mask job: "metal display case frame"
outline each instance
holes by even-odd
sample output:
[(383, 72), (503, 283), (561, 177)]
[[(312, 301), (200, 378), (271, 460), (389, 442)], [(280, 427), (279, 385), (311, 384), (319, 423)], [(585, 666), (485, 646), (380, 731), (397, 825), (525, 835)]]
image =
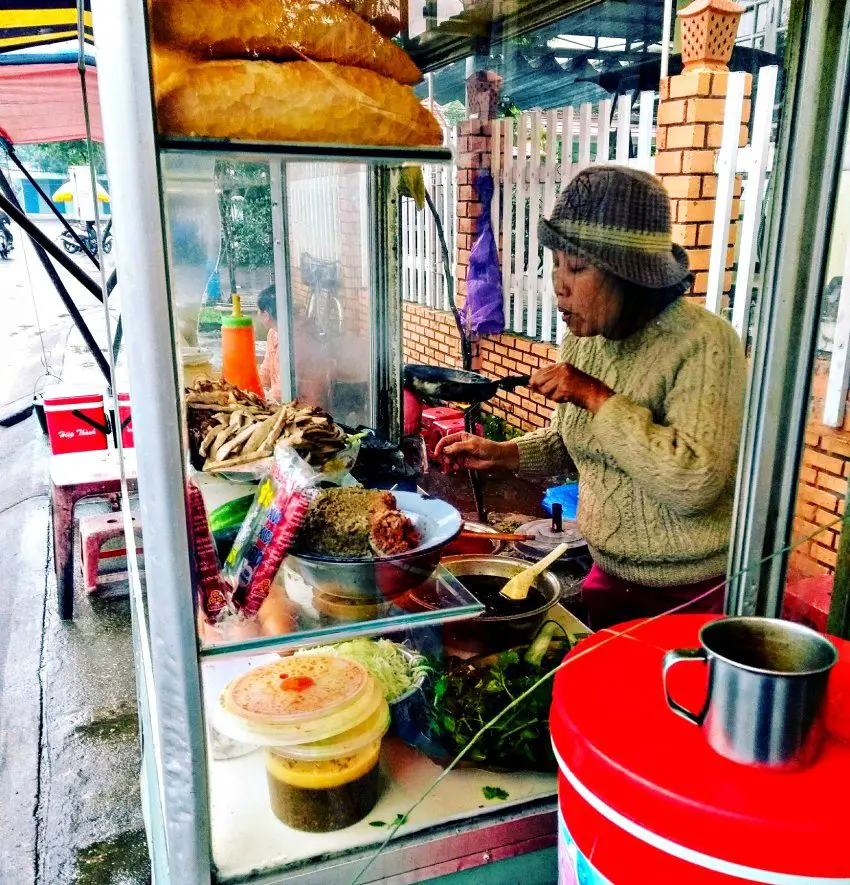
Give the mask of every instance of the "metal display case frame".
[[(184, 447), (178, 391), (180, 378), (169, 285), (162, 189), (161, 153), (173, 150), (227, 150), (228, 158), (256, 159), (261, 155), (281, 159), (370, 160), (371, 268), (376, 327), (385, 338), (372, 342), (376, 358), (374, 381), (380, 394), (375, 412), (375, 428), (392, 439), (400, 425), (400, 344), (385, 337), (400, 327), (402, 305), (393, 276), (394, 258), (398, 245), (391, 233), (395, 208), (394, 168), (404, 161), (445, 161), (451, 156), (446, 150), (327, 149), (287, 145), (206, 145), (158, 138), (155, 130), (143, 0), (95, 0), (94, 11), (100, 36), (99, 53), (101, 107), (117, 227), (123, 242), (134, 245), (118, 253), (130, 380), (134, 393), (134, 419), (141, 515), (145, 530), (145, 595), (142, 591), (137, 567), (131, 562), (133, 630), (143, 749), (142, 792), (155, 884), (207, 885), (214, 879), (200, 660), (193, 601), (184, 494)], [(368, 882), (402, 874), (411, 882), (555, 844), (555, 798), (501, 812), (493, 811), (459, 825), (454, 823), (393, 840), (371, 869)], [(324, 885), (347, 882), (373, 851), (361, 848), (342, 859), (250, 877), (252, 882)], [(276, 260), (285, 262), (285, 206), (278, 204), (273, 211)], [(283, 185), (285, 173), (272, 161), (272, 177)]]

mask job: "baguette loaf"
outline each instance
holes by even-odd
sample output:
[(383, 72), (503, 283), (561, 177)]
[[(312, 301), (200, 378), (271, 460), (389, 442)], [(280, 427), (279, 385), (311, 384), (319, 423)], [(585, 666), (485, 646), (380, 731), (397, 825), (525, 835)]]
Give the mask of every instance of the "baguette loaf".
[(440, 145), (443, 133), (433, 115), (420, 103), (410, 88), (367, 70), (330, 63), (250, 61), (231, 60), (198, 63), (186, 69), (179, 78), (169, 78), (169, 89), (159, 96), (157, 106), (160, 131), (164, 134), (254, 140), (404, 146)]
[(386, 38), (346, 6), (332, 0), (152, 0), (151, 17), (156, 41), (212, 59), (318, 60), (364, 68), (406, 84), (415, 84), (421, 80), (421, 72), (403, 50)]

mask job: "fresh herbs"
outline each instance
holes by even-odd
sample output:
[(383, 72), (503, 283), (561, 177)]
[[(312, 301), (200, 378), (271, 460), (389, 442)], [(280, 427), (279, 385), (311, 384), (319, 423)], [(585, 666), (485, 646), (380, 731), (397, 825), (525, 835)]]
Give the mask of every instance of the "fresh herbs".
[(395, 818), (388, 823), (384, 821), (378, 820), (370, 821), (369, 825), (376, 828), (385, 827), (399, 827), (407, 823), (407, 816), (398, 812)]
[(504, 800), (508, 799), (510, 794), (502, 788), (486, 785), (482, 787), (482, 792), (485, 799), (490, 800)]
[[(560, 662), (561, 654), (555, 654), (552, 644), (553, 632), (559, 626), (547, 624), (526, 652), (511, 650), (475, 662), (449, 658), (444, 671), (435, 681), (429, 713), (430, 734), (453, 756), (464, 748), (481, 729), (518, 697), (533, 687), (543, 674), (552, 670)], [(549, 733), (549, 709), (552, 697), (551, 681), (546, 681), (493, 726), (486, 730), (464, 758), (469, 762), (498, 768), (549, 771), (556, 769)]]

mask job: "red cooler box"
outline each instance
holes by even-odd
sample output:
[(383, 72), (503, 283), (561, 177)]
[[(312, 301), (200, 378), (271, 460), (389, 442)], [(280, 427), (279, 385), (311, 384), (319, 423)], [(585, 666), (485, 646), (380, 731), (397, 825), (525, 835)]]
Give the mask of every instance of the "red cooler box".
[(118, 418), (123, 449), (134, 448), (134, 437), (130, 404), (130, 393), (118, 393)]
[(54, 455), (104, 450), (108, 448), (108, 426), (102, 392), (94, 392), (90, 387), (58, 384), (46, 388), (43, 393), (45, 413), (51, 450)]
[[(850, 882), (850, 852), (846, 850), (850, 772), (850, 642), (833, 639), (841, 657), (831, 672), (826, 701), (826, 742), (813, 766), (795, 773), (777, 773), (738, 764), (717, 754), (707, 743), (700, 729), (674, 714), (666, 704), (662, 682), (662, 659), (669, 648), (698, 648), (698, 629), (715, 615), (673, 615), (653, 620), (620, 625), (582, 642), (555, 679), (550, 727), (559, 766), (559, 885), (743, 885), (750, 882), (811, 885)], [(671, 693), (684, 705), (697, 710), (706, 694), (705, 667), (679, 668), (670, 673)]]

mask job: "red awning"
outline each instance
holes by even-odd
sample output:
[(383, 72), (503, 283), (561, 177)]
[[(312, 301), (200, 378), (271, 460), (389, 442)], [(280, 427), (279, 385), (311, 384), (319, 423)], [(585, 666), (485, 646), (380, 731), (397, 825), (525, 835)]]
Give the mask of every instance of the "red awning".
[[(14, 144), (52, 142), (85, 139), (86, 135), (80, 75), (75, 65), (59, 64), (0, 65), (0, 132)], [(92, 68), (86, 68), (86, 79), (92, 139), (103, 141), (98, 88), (96, 71)]]

